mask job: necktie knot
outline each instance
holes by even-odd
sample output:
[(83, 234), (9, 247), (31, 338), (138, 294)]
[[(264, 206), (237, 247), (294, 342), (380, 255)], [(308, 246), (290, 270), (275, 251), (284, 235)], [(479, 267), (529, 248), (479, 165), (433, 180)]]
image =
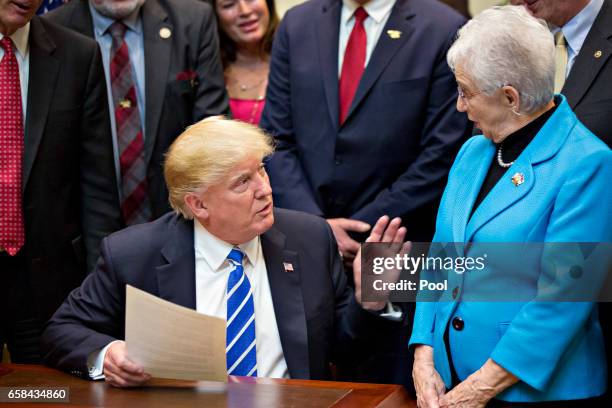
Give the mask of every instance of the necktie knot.
[(7, 55), (13, 54), (13, 43), (10, 37), (6, 36), (4, 36), (0, 41), (0, 46), (4, 51)]
[(368, 13), (366, 11), (363, 7), (358, 7), (354, 13), (355, 21), (356, 25), (357, 23), (362, 24), (364, 20), (368, 17)]
[(116, 21), (109, 27), (109, 31), (112, 37), (115, 41), (122, 42), (124, 38), (127, 27), (122, 21)]
[(233, 249), (232, 249), (227, 257), (227, 259), (238, 265), (242, 265), (244, 254), (241, 250), (235, 248)]
[(554, 37), (555, 41), (555, 45), (560, 46), (566, 46), (566, 41), (563, 33), (562, 30), (559, 30), (555, 35)]

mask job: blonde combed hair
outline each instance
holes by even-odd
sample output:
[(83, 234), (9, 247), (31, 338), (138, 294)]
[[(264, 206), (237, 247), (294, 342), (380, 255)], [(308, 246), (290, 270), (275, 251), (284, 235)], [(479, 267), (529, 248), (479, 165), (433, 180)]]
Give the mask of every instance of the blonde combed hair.
[(192, 219), (193, 215), (185, 203), (185, 196), (190, 193), (195, 193), (202, 190), (223, 180), (234, 167), (246, 159), (255, 158), (262, 160), (273, 152), (272, 139), (260, 129), (253, 125), (219, 116), (207, 118), (188, 127), (173, 143), (166, 154), (164, 166), (164, 175), (169, 193), (169, 201), (173, 210), (187, 219)]

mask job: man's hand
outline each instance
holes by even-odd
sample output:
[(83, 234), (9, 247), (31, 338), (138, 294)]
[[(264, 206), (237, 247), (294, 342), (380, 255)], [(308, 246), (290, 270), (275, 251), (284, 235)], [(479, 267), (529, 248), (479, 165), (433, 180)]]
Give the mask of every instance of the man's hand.
[[(390, 243), (388, 256), (392, 257), (399, 253), (401, 255), (409, 252), (411, 243), (409, 242), (404, 243), (404, 239), (407, 231), (405, 227), (401, 227), (401, 218), (395, 218), (390, 221), (386, 215), (379, 218), (366, 242), (373, 243)], [(364, 309), (369, 310), (380, 310), (384, 308), (387, 300), (378, 302), (363, 302), (361, 298), (361, 250), (359, 245), (358, 250), (353, 263), (353, 275), (355, 286), (355, 297)], [(396, 274), (386, 276), (391, 280), (399, 278), (399, 269)]]
[(125, 343), (124, 341), (115, 341), (107, 350), (104, 359), (103, 370), (106, 382), (115, 387), (135, 387), (140, 386), (151, 378), (150, 374), (145, 373), (143, 368), (139, 365), (133, 362), (128, 358)]
[(332, 219), (327, 219), (338, 245), (338, 247), (345, 261), (352, 261), (355, 257), (360, 247), (360, 244), (349, 236), (348, 231), (361, 232), (367, 232), (371, 227), (370, 225), (364, 222), (356, 220), (344, 218), (336, 218)]
[(412, 373), (417, 397), (417, 406), (420, 408), (439, 408), (439, 398), (444, 395), (446, 388), (439, 374), (435, 369), (433, 359), (433, 348), (426, 345), (418, 345), (415, 349), (413, 369)]

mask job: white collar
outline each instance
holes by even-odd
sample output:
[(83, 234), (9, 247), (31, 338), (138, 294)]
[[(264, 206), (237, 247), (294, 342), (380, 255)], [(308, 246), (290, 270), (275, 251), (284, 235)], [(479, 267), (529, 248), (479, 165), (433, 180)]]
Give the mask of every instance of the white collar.
[[(29, 21), (27, 24), (17, 29), (14, 33), (9, 36), (12, 40), (15, 45), (17, 51), (23, 58), (27, 55), (29, 48), (29, 41), (30, 25)], [(4, 38), (4, 35), (0, 33), (0, 39)]]
[[(226, 260), (230, 252), (235, 246), (216, 237), (204, 228), (197, 219), (194, 219), (194, 245), (196, 258), (203, 258), (212, 270), (216, 272), (220, 270)], [(238, 245), (238, 247), (245, 255), (247, 261), (254, 265), (257, 261), (260, 238), (258, 236), (245, 243)]]
[(349, 20), (353, 17), (355, 10), (360, 7), (363, 7), (368, 14), (368, 16), (378, 23), (381, 23), (388, 14), (389, 14), (395, 3), (395, 0), (371, 0), (362, 6), (354, 0), (343, 0), (342, 2), (344, 7), (349, 13), (342, 13), (343, 20), (341, 24), (347, 24)]

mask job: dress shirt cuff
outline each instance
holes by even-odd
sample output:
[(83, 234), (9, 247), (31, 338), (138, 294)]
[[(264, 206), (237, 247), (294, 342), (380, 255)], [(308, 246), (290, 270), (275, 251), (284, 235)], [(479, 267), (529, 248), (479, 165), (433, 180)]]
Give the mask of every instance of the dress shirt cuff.
[(121, 340), (115, 340), (108, 344), (100, 350), (94, 351), (90, 353), (87, 359), (87, 366), (89, 375), (92, 380), (105, 380), (104, 371), (104, 361), (106, 353), (109, 347), (116, 342)]
[(402, 309), (392, 303), (393, 302), (388, 301), (385, 307), (379, 312), (379, 316), (385, 319), (392, 321), (402, 321), (403, 317)]

